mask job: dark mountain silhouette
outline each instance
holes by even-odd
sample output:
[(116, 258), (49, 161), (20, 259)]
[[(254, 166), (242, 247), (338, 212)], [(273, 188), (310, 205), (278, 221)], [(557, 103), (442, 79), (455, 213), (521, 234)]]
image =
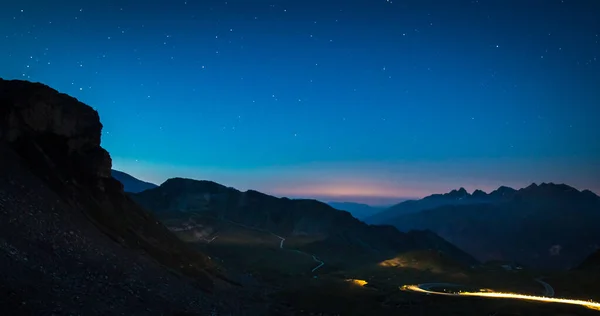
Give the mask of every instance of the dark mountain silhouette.
[(106, 315), (174, 314), (186, 312), (203, 315), (234, 307), (223, 305), (226, 300), (217, 293), (229, 287), (222, 279), (224, 274), (209, 258), (178, 239), (151, 214), (142, 209), (124, 193), (122, 184), (111, 177), (111, 157), (100, 145), (101, 129), (98, 113), (90, 107), (43, 84), (0, 79), (0, 221), (0, 309), (7, 315), (65, 314)]
[(519, 262), (530, 267), (546, 269), (566, 269), (575, 267), (600, 244), (600, 232), (597, 228), (597, 224), (600, 219), (600, 198), (589, 191), (581, 191), (563, 184), (544, 183), (540, 185), (533, 184), (517, 191), (507, 188), (501, 188), (486, 196), (481, 195), (480, 202), (466, 204), (452, 203), (398, 216), (386, 222), (404, 231), (414, 229), (429, 229), (474, 256), (481, 261), (496, 260)]
[[(241, 192), (212, 182), (176, 178), (143, 192), (126, 194), (121, 183), (112, 176), (110, 155), (100, 146), (101, 125), (97, 111), (40, 83), (0, 80), (0, 280), (0, 310), (7, 315), (328, 315), (350, 314), (388, 315), (402, 308), (407, 314), (438, 315), (441, 308), (455, 314), (497, 311), (497, 306), (483, 300), (445, 300), (401, 291), (398, 286), (408, 283), (471, 281), (492, 284), (516, 274), (501, 273), (485, 281), (478, 270), (463, 267), (478, 262), (431, 230), (412, 230), (405, 233), (390, 225), (369, 226), (349, 214), (317, 201), (280, 199), (254, 191)], [(513, 202), (515, 207), (524, 205), (522, 214), (554, 224), (555, 209), (562, 205), (588, 219), (589, 207), (599, 197), (588, 191), (577, 192), (566, 186), (547, 187), (543, 185), (529, 188), (505, 202), (452, 206), (459, 208), (478, 205), (497, 206)], [(190, 244), (181, 240), (190, 232), (176, 230), (187, 224), (217, 225), (233, 223), (216, 241)], [(563, 215), (561, 229), (566, 227), (565, 235), (576, 235), (589, 229), (580, 225), (577, 232), (570, 225), (578, 221)], [(259, 248), (244, 238), (268, 239), (268, 246)], [(369, 281), (365, 287), (348, 281), (357, 277)], [(591, 288), (596, 282), (586, 270), (582, 270)], [(543, 218), (530, 205), (543, 205)], [(318, 273), (313, 273), (317, 262), (326, 263)], [(471, 195), (482, 199), (489, 198), (482, 191)], [(570, 203), (561, 204), (560, 195), (567, 196)], [(270, 266), (251, 266), (249, 260)], [(242, 238), (229, 238), (243, 231)], [(462, 189), (452, 193), (463, 197)], [(595, 255), (584, 262), (597, 261)]]
[(431, 195), (419, 200), (410, 200), (402, 202), (371, 216), (364, 219), (364, 221), (370, 224), (385, 224), (395, 217), (406, 214), (415, 213), (424, 210), (446, 205), (463, 205), (485, 203), (493, 203), (510, 199), (517, 190), (503, 186), (488, 194), (480, 190), (477, 190), (470, 194), (463, 188), (443, 194), (437, 194)]
[(585, 259), (577, 268), (579, 270), (599, 270), (600, 273), (600, 250), (596, 250)]
[(400, 252), (422, 249), (435, 249), (443, 252), (454, 259), (467, 264), (477, 262), (471, 257), (431, 232), (418, 232), (402, 233), (390, 226), (369, 226), (353, 217), (349, 212), (337, 210), (326, 204), (315, 200), (294, 200), (286, 198), (278, 198), (251, 190), (243, 192), (212, 182), (178, 178), (168, 180), (157, 188), (131, 195), (139, 204), (152, 211), (163, 219), (184, 218), (193, 217), (198, 214), (226, 220), (267, 231), (286, 238), (311, 238), (315, 237), (313, 241), (302, 246), (300, 250), (323, 257), (327, 261), (351, 261), (357, 264), (382, 260), (395, 256)]
[(326, 203), (336, 209), (346, 211), (352, 214), (356, 218), (361, 220), (365, 218), (369, 217), (385, 209), (384, 207), (376, 207), (365, 204), (349, 202), (328, 202)]
[(137, 193), (149, 189), (157, 187), (157, 185), (152, 183), (146, 182), (138, 179), (124, 172), (113, 169), (111, 169), (111, 174), (113, 178), (114, 178), (123, 184), (124, 190), (126, 192), (133, 193)]

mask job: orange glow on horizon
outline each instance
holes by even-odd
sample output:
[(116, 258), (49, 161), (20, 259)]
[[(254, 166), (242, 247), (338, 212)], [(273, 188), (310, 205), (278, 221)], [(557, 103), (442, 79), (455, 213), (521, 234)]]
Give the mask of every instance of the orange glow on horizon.
[[(514, 163), (501, 160), (492, 160), (475, 164), (469, 161), (458, 161), (451, 163), (438, 163), (398, 162), (394, 163), (376, 162), (359, 163), (351, 162), (315, 163), (287, 166), (254, 168), (250, 169), (230, 169), (213, 166), (179, 166), (135, 161), (116, 156), (113, 159), (113, 168), (127, 173), (139, 179), (159, 185), (169, 178), (178, 177), (212, 181), (244, 191), (250, 189), (279, 196), (342, 199), (349, 201), (366, 201), (370, 199), (418, 199), (433, 194), (444, 193), (463, 187), (471, 193), (475, 188), (489, 193), (502, 185), (517, 189), (525, 187), (534, 182), (539, 183), (544, 182), (567, 183), (581, 189), (586, 188), (600, 195), (600, 188), (596, 181), (577, 181), (573, 178), (553, 177), (542, 174), (523, 175), (518, 178), (507, 178), (505, 172), (497, 172), (483, 176), (486, 170), (512, 170)], [(466, 170), (470, 173), (457, 173), (456, 170)], [(553, 165), (551, 170), (562, 170)], [(525, 160), (528, 169), (532, 169)], [(494, 165), (493, 169), (486, 168)]]
[(280, 187), (269, 190), (271, 193), (279, 195), (302, 196), (316, 196), (339, 197), (360, 197), (391, 198), (418, 197), (430, 194), (424, 190), (395, 186), (383, 183), (348, 183), (344, 184), (322, 184), (304, 185), (285, 187)]

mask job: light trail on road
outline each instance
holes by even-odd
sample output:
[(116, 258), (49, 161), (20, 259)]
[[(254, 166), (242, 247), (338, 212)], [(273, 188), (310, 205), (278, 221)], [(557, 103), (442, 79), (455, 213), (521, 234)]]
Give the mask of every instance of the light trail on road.
[(600, 303), (591, 301), (572, 299), (547, 297), (521, 294), (516, 293), (496, 292), (491, 291), (479, 292), (460, 292), (450, 293), (434, 291), (427, 289), (427, 284), (420, 284), (418, 285), (405, 285), (400, 288), (402, 290), (436, 295), (453, 296), (464, 296), (477, 297), (494, 298), (511, 299), (533, 301), (538, 302), (577, 305), (591, 309), (600, 311)]
[(279, 249), (280, 248), (281, 249), (283, 249), (283, 244), (285, 240), (286, 239), (282, 237), (273, 233), (270, 233), (274, 236), (280, 239)]

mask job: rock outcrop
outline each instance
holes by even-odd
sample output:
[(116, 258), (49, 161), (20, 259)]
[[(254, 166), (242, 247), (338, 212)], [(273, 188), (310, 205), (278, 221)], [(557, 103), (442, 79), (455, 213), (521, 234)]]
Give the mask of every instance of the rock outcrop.
[(111, 160), (109, 154), (100, 146), (102, 125), (97, 112), (92, 108), (65, 94), (60, 93), (43, 84), (14, 80), (8, 81), (0, 79), (0, 103), (2, 107), (0, 111), (0, 139), (10, 143), (29, 142), (36, 142), (38, 146), (46, 147), (53, 146), (53, 154), (62, 158), (73, 164), (76, 170), (95, 177), (111, 178)]
[(191, 248), (176, 237), (153, 216), (135, 203), (123, 191), (123, 185), (111, 177), (111, 156), (100, 146), (102, 125), (97, 112), (88, 106), (43, 84), (0, 79), (0, 295), (0, 310), (11, 315), (48, 313), (97, 315), (120, 314), (160, 314), (169, 315), (184, 312), (194, 315), (205, 315), (223, 310), (235, 311), (236, 303), (219, 294), (223, 290), (232, 288), (223, 271), (205, 255)]

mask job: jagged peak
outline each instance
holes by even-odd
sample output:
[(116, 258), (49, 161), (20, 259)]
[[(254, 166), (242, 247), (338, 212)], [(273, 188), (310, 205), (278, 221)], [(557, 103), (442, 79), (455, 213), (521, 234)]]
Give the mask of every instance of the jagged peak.
[(476, 197), (480, 197), (487, 196), (488, 194), (482, 190), (478, 189), (477, 189), (473, 191), (472, 196)]
[(515, 191), (515, 189), (511, 187), (505, 186), (501, 186), (496, 190), (503, 191)]
[(569, 191), (576, 192), (580, 192), (579, 190), (573, 187), (563, 183), (555, 183), (551, 182), (545, 183), (547, 182), (543, 182), (540, 184), (532, 183), (532, 184), (520, 190), (521, 191), (561, 191), (565, 192)]
[(590, 190), (586, 189), (585, 189), (581, 191), (581, 193), (586, 195), (587, 196), (598, 198), (600, 198), (600, 196), (599, 196), (595, 193)]
[(461, 197), (468, 196), (469, 194), (464, 187), (460, 187), (459, 189), (455, 189), (449, 192), (444, 195), (449, 196)]
[(508, 193), (512, 193), (518, 191), (514, 189), (513, 188), (505, 186), (500, 186), (499, 188), (491, 192), (490, 195), (494, 195), (498, 194), (503, 195)]
[(532, 183), (528, 186), (523, 189), (534, 189), (538, 188), (538, 186), (535, 182), (533, 183)]

